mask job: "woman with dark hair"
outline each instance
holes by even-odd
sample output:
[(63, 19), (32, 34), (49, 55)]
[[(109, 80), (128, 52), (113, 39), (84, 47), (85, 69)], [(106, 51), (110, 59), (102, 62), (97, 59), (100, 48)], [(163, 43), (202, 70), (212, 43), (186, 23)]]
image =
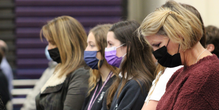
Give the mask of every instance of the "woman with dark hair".
[(152, 49), (148, 43), (144, 39), (142, 36), (138, 37), (136, 31), (139, 26), (138, 22), (130, 21), (120, 21), (122, 22), (115, 23), (110, 29), (107, 35), (107, 47), (105, 50), (105, 57), (108, 63), (113, 66), (120, 68), (120, 74), (121, 78), (117, 78), (111, 86), (105, 99), (105, 102), (102, 109), (105, 110), (107, 109), (112, 110), (140, 110), (144, 103), (144, 100), (148, 92), (152, 82), (154, 78), (155, 64), (152, 58)]
[(87, 39), (87, 46), (84, 53), (85, 53), (84, 58), (85, 61), (88, 66), (92, 68), (90, 70), (89, 87), (88, 96), (86, 97), (85, 102), (82, 108), (82, 110), (100, 110), (102, 107), (103, 98), (106, 92), (113, 82), (117, 76), (113, 74), (115, 74), (118, 72), (118, 68), (112, 66), (108, 64), (104, 56), (105, 56), (105, 50), (104, 50), (107, 45), (107, 33), (110, 28), (113, 25), (109, 24), (104, 24), (102, 25), (98, 25), (91, 29)]
[(205, 26), (207, 39), (206, 44), (207, 44), (206, 49), (212, 53), (218, 56), (216, 57), (219, 57), (219, 42), (218, 44), (219, 40), (219, 30), (216, 26), (210, 25), (206, 27)]

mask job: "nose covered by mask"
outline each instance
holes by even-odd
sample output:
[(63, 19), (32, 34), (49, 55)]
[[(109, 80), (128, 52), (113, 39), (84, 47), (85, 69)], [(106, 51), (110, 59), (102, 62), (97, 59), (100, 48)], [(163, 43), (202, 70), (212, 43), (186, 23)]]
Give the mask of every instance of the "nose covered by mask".
[(126, 54), (122, 57), (120, 57), (116, 56), (117, 51), (115, 50), (118, 48), (124, 45), (123, 43), (122, 45), (121, 45), (118, 47), (105, 48), (105, 59), (107, 60), (108, 64), (109, 64), (118, 68), (119, 68), (124, 56), (126, 55)]
[(96, 58), (96, 56), (97, 52), (100, 52), (98, 51), (84, 51), (84, 60), (89, 67), (93, 69), (97, 69), (98, 71), (98, 68), (99, 68), (102, 66), (103, 62), (103, 60), (100, 60), (100, 62), (99, 67), (98, 66), (99, 59)]
[(153, 54), (158, 61), (158, 63), (165, 67), (175, 67), (181, 65), (182, 65), (181, 60), (180, 54), (178, 49), (178, 53), (174, 54), (175, 55), (170, 55), (167, 50), (167, 47), (169, 43), (170, 39), (167, 44), (167, 46), (165, 46), (162, 47), (153, 52)]

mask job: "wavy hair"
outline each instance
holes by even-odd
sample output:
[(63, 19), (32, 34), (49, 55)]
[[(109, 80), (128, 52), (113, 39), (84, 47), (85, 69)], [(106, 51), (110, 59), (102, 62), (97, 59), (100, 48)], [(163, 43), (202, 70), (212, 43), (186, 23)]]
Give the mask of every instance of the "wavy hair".
[(86, 33), (83, 27), (77, 20), (72, 17), (68, 16), (63, 16), (55, 18), (42, 27), (41, 32), (41, 38), (42, 40), (42, 35), (50, 42), (55, 45), (56, 45), (60, 53), (61, 60), (61, 64), (60, 62), (55, 69), (55, 71), (59, 70), (60, 74), (61, 73), (59, 77), (64, 76), (62, 75), (67, 75), (74, 71), (78, 68), (86, 65), (83, 58), (84, 54), (84, 51), (86, 47), (86, 43), (87, 37)]

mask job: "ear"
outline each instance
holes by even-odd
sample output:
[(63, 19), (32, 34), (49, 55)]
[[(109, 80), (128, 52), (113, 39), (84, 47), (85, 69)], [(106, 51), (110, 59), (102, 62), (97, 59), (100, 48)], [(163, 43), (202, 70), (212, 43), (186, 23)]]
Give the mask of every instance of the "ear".
[(215, 48), (216, 47), (212, 44), (208, 44), (206, 49), (211, 52), (213, 52)]

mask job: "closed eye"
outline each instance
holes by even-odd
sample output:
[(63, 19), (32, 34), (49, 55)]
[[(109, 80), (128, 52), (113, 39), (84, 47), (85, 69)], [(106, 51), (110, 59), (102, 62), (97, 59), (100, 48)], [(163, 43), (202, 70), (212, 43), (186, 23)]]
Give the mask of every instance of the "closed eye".
[(156, 43), (158, 44), (152, 44), (153, 47), (159, 47), (161, 43)]
[(111, 48), (112, 45), (113, 44), (108, 41), (108, 46), (110, 46)]

